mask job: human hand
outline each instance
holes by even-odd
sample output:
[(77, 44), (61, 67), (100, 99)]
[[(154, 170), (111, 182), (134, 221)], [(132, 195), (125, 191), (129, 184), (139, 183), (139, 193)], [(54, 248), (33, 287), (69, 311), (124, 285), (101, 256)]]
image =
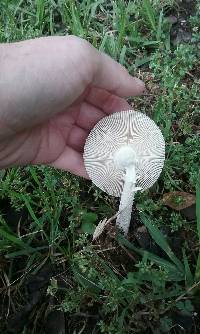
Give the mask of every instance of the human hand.
[(20, 166), (30, 164), (45, 164), (69, 171), (77, 175), (88, 177), (84, 167), (83, 158), (83, 150), (85, 141), (92, 127), (103, 117), (114, 112), (131, 108), (123, 97), (142, 94), (145, 88), (143, 82), (136, 78), (131, 77), (123, 67), (106, 55), (93, 48), (88, 42), (73, 36), (67, 37), (50, 37), (9, 44), (1, 44), (0, 49), (0, 131), (0, 168), (5, 168), (11, 166)]

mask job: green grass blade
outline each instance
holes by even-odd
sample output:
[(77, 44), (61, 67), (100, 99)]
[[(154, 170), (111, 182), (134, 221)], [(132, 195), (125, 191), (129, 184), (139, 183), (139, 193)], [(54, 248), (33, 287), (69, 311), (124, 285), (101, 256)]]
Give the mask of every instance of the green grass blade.
[(136, 58), (135, 63), (136, 64), (134, 64), (136, 68), (137, 68), (146, 64), (152, 60), (152, 57), (151, 56), (147, 56), (147, 57), (140, 58)]
[(11, 242), (11, 245), (14, 244), (22, 248), (31, 248), (28, 245), (21, 240), (15, 236), (13, 234), (9, 233), (2, 228), (0, 228), (0, 236), (1, 236), (8, 241)]
[(159, 43), (159, 41), (155, 40), (149, 40), (139, 37), (127, 37), (127, 40), (135, 43), (140, 44), (143, 46), (145, 46), (158, 45)]
[(100, 5), (104, 3), (104, 0), (97, 0), (99, 1), (95, 1), (95, 2), (91, 4), (90, 8), (91, 12), (91, 17), (95, 17), (97, 9)]
[(43, 0), (36, 0), (36, 26), (39, 26), (42, 31), (42, 28), (44, 24), (43, 22), (44, 22), (45, 6), (45, 1)]
[(21, 250), (9, 253), (4, 256), (9, 259), (14, 258), (25, 255), (28, 256), (31, 254), (33, 254), (41, 252), (43, 250), (44, 250), (48, 251), (49, 247), (47, 246), (40, 246), (42, 247), (30, 248), (30, 247), (24, 250)]
[(156, 32), (156, 17), (155, 12), (149, 0), (143, 0), (143, 8), (145, 15), (149, 22), (149, 24), (154, 32), (155, 30)]
[(168, 280), (179, 281), (185, 280), (184, 279), (185, 277), (184, 272), (180, 271), (177, 267), (177, 266), (170, 262), (164, 259), (163, 259), (156, 255), (147, 251), (140, 249), (137, 248), (122, 235), (119, 234), (117, 237), (117, 241), (121, 244), (140, 255), (143, 257), (145, 253), (145, 255), (149, 260), (168, 271)]
[(106, 44), (109, 38), (109, 37), (108, 33), (105, 33), (104, 37), (103, 37), (100, 45), (99, 48), (100, 51), (104, 51), (105, 49)]
[(40, 222), (37, 218), (31, 206), (27, 196), (23, 194), (21, 195), (28, 210), (31, 217), (36, 224), (37, 226), (38, 224), (39, 228), (42, 228), (42, 226)]
[(184, 249), (183, 250), (183, 258), (185, 270), (185, 275), (186, 281), (188, 286), (192, 286), (194, 283), (194, 279), (192, 273), (190, 269), (189, 263)]
[(156, 35), (156, 40), (159, 41), (160, 41), (162, 33), (162, 29), (163, 17), (163, 10), (160, 11), (160, 12), (158, 24), (158, 27)]
[(45, 231), (44, 231), (43, 227), (43, 223), (42, 219), (38, 219), (35, 214), (33, 210), (29, 201), (29, 200), (28, 196), (27, 196), (23, 194), (21, 195), (23, 199), (27, 209), (31, 217), (38, 228), (42, 230), (45, 237), (48, 242), (49, 242), (49, 237)]
[(167, 242), (165, 238), (158, 228), (150, 222), (149, 218), (147, 217), (143, 214), (141, 214), (141, 220), (148, 229), (149, 232), (151, 236), (156, 243), (168, 256), (171, 260), (177, 267), (180, 271), (184, 272), (184, 268), (180, 260), (177, 258)]
[(125, 58), (127, 49), (126, 45), (124, 45), (121, 51), (119, 59), (120, 64), (123, 65), (125, 64)]
[(119, 280), (117, 276), (106, 262), (107, 261), (104, 261), (101, 257), (96, 254), (95, 255), (96, 260), (98, 257), (98, 261), (104, 269), (108, 275), (109, 276), (117, 282), (118, 281), (119, 283)]
[(69, 15), (71, 19), (71, 25), (72, 33), (81, 37), (84, 37), (85, 34), (81, 21), (80, 13), (74, 1), (70, 0), (69, 11)]
[(196, 266), (195, 277), (197, 281), (200, 280), (200, 252), (198, 255), (197, 262)]

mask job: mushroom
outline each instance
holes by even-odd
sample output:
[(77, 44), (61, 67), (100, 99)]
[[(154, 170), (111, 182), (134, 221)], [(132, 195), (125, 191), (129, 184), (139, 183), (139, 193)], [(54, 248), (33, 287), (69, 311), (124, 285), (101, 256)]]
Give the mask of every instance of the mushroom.
[(86, 141), (84, 149), (84, 162), (87, 173), (95, 185), (110, 195), (118, 197), (121, 197), (116, 223), (125, 235), (128, 233), (129, 228), (134, 197), (137, 191), (143, 191), (151, 187), (157, 180), (162, 170), (165, 157), (165, 144), (164, 139), (160, 130), (154, 121), (144, 114), (133, 110), (129, 110), (115, 113), (109, 116), (102, 118), (94, 127), (91, 131)]

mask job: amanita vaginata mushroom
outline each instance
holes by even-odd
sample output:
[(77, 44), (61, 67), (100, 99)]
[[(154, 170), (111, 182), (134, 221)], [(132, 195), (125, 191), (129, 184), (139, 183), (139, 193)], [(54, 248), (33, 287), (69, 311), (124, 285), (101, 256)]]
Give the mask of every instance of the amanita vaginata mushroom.
[(133, 110), (129, 110), (115, 113), (100, 120), (91, 131), (86, 141), (84, 152), (84, 161), (87, 173), (95, 185), (112, 196), (121, 197), (119, 212), (116, 223), (125, 235), (128, 233), (130, 223), (132, 207), (135, 193), (139, 190), (143, 191), (151, 187), (157, 180), (162, 170), (165, 157), (165, 144), (164, 139), (160, 130), (153, 120), (144, 114)]

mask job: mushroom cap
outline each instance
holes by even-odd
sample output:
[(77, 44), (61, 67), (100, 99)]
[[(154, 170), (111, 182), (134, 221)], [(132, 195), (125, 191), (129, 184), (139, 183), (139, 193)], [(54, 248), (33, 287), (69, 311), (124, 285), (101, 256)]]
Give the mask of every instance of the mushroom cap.
[(145, 190), (151, 187), (157, 180), (163, 168), (165, 157), (165, 142), (162, 133), (154, 121), (144, 114), (133, 110), (129, 110), (115, 113), (103, 118), (94, 126), (86, 140), (83, 157), (86, 170), (93, 183), (102, 190), (113, 196), (120, 197), (123, 189), (125, 172), (125, 168), (120, 167), (115, 162), (116, 152), (124, 146), (132, 149), (136, 156), (135, 164), (136, 174), (136, 187), (140, 187)]

